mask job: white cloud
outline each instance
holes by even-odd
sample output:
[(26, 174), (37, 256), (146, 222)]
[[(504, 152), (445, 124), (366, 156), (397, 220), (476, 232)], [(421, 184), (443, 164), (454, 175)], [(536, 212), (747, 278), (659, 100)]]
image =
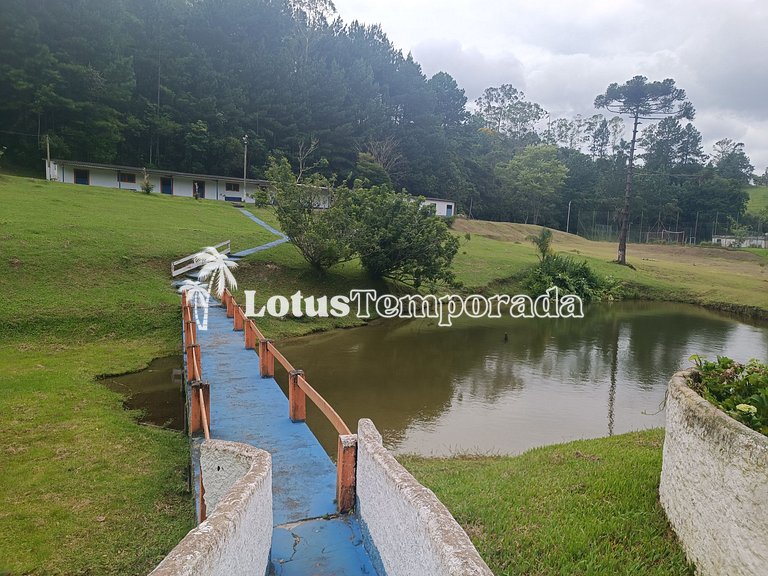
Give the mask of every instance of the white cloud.
[(593, 114), (592, 100), (612, 82), (623, 82), (639, 73), (655, 80), (671, 77), (685, 90), (698, 111), (695, 123), (708, 143), (726, 136), (743, 142), (759, 173), (768, 165), (768, 2), (761, 0), (636, 0), (531, 1), (479, 0), (471, 3), (454, 0), (433, 1), (421, 0), (336, 0), (336, 6), (343, 19), (380, 24), (397, 47), (412, 52), (428, 76), (442, 70), (452, 74), (472, 102), (486, 87), (510, 82), (555, 114)]

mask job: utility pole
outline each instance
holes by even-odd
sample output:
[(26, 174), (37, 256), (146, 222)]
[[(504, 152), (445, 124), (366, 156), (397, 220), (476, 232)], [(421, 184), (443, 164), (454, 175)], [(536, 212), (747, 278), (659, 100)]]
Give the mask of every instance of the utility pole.
[(571, 205), (572, 201), (569, 201), (568, 205), (567, 220), (566, 232), (569, 233), (569, 226), (571, 210)]
[(48, 169), (47, 172), (47, 179), (51, 181), (51, 166), (50, 145), (49, 136), (50, 135), (46, 134), (46, 145), (47, 165)]
[(242, 139), (244, 146), (244, 151), (243, 174), (243, 184), (242, 199), (244, 203), (246, 200), (247, 173), (247, 162), (248, 140), (248, 136), (249, 135), (245, 134)]
[(699, 211), (697, 211), (695, 224), (694, 233), (694, 243), (696, 243), (697, 233), (698, 224), (699, 216)]

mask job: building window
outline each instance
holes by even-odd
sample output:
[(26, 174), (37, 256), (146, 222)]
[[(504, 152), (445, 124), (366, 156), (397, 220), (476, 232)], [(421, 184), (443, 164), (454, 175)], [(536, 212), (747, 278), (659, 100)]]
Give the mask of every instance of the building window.
[(119, 173), (118, 177), (119, 181), (119, 182), (124, 183), (135, 184), (136, 182), (136, 176), (135, 174), (123, 173)]
[(74, 183), (77, 184), (89, 185), (89, 171), (82, 169), (74, 169), (73, 173), (74, 179)]
[(238, 183), (226, 182), (225, 186), (225, 190), (228, 192), (239, 192), (240, 190), (240, 184)]

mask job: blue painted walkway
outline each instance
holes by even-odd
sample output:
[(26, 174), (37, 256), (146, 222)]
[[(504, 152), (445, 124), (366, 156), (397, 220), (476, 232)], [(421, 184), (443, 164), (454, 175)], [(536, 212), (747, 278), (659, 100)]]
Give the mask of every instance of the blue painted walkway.
[(238, 209), (247, 217), (270, 232), (279, 237), (277, 240), (252, 248), (243, 250), (233, 254), (230, 256), (235, 259), (247, 256), (251, 254), (271, 248), (286, 242), (289, 240), (287, 236), (269, 225), (244, 208)]
[(201, 349), (203, 377), (211, 384), (211, 438), (249, 443), (272, 453), (274, 526), (272, 548), (273, 574), (280, 576), (345, 575), (376, 574), (362, 543), (359, 522), (354, 515), (336, 516), (335, 492), (336, 468), (306, 424), (292, 423), (288, 417), (288, 401), (275, 379), (260, 377), (256, 351), (244, 349), (243, 331), (234, 332), (232, 321), (221, 306), (210, 306), (207, 331), (197, 331)]

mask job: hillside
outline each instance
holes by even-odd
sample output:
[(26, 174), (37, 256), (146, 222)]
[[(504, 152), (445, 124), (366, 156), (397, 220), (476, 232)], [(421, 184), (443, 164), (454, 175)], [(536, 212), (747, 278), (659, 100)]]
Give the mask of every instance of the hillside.
[[(616, 259), (616, 244), (592, 241), (559, 231), (554, 231), (554, 250), (579, 258), (584, 258), (600, 275), (613, 277), (626, 284), (626, 295), (644, 298), (690, 302), (731, 310), (739, 310), (765, 317), (768, 313), (768, 251), (758, 250), (745, 251), (689, 246), (645, 244), (629, 244), (627, 252), (631, 267), (618, 266), (610, 261)], [(536, 262), (534, 249), (527, 237), (538, 233), (540, 227), (531, 225), (458, 219), (452, 228), (459, 234), (470, 234), (471, 240), (464, 245), (455, 265), (468, 286), (480, 288), (500, 278), (514, 277), (521, 265)], [(751, 307), (760, 309), (750, 312), (744, 309)]]
[(748, 207), (749, 212), (756, 214), (767, 208), (768, 208), (768, 186), (753, 186), (748, 188), (750, 196)]

